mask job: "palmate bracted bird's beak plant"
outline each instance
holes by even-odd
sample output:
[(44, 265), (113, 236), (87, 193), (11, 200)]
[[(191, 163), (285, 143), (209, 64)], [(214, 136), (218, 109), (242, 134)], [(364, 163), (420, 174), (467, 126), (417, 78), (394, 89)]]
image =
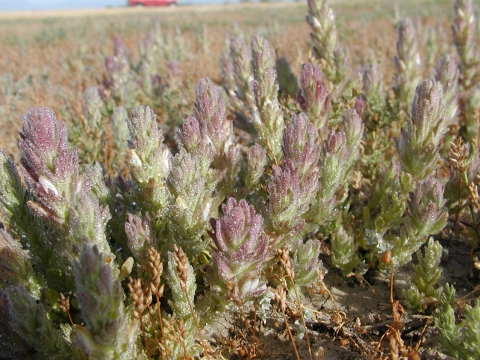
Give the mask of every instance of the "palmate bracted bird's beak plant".
[[(159, 60), (182, 55), (170, 48), (158, 24), (140, 44), (140, 63), (134, 66), (120, 38), (114, 41), (114, 54), (106, 58), (105, 89), (89, 88), (84, 95), (84, 124), (76, 123), (72, 148), (66, 125), (48, 108), (32, 108), (23, 118), (18, 142), (21, 158), (17, 165), (5, 151), (0, 152), (0, 202), (3, 211), (0, 238), (0, 357), (11, 359), (139, 359), (221, 358), (221, 351), (204, 330), (226, 317), (242, 319), (251, 358), (261, 344), (259, 323), (265, 324), (270, 315), (282, 320), (298, 359), (300, 339), (304, 337), (310, 359), (313, 314), (304, 304), (310, 293), (329, 293), (322, 281), (328, 269), (362, 280), (366, 272), (390, 274), (393, 288), (394, 272), (414, 259), (414, 278), (401, 295), (412, 312), (426, 312), (434, 318), (444, 353), (469, 360), (480, 357), (479, 301), (464, 306), (462, 320), (455, 319), (455, 288), (443, 282), (439, 267), (444, 252), (459, 239), (479, 245), (480, 231), (478, 127), (480, 116), (480, 58), (472, 0), (455, 0), (453, 34), (457, 54), (440, 57), (430, 79), (424, 79), (414, 20), (399, 20), (394, 80), (386, 81), (375, 63), (353, 72), (346, 48), (340, 44), (334, 13), (326, 0), (309, 0), (307, 21), (311, 32), (312, 53), (297, 75), (285, 58), (276, 59), (268, 40), (256, 34), (248, 46), (241, 37), (234, 37), (221, 61), (222, 88), (205, 77), (195, 85), (195, 100), (175, 135), (163, 131), (151, 106), (137, 106), (138, 98), (153, 100), (161, 118), (183, 115), (184, 104), (171, 100), (178, 93), (175, 63), (170, 63), (170, 82), (162, 82), (153, 66)], [(115, 155), (108, 157), (96, 141), (82, 141), (82, 128), (97, 139), (108, 122), (113, 130)], [(392, 354), (400, 348), (400, 328), (391, 327), (386, 334)], [(403, 307), (392, 298), (392, 313), (399, 325)], [(455, 236), (451, 242), (445, 241), (445, 226)], [(109, 158), (108, 170), (96, 161)], [(105, 102), (105, 92), (111, 94), (111, 102)], [(392, 334), (398, 334), (396, 349)]]

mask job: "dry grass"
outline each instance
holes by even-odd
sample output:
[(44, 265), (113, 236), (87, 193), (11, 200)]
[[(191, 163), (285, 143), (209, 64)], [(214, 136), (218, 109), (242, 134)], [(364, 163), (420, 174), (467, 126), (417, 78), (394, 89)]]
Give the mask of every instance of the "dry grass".
[[(306, 3), (249, 3), (242, 4), (195, 6), (179, 6), (175, 8), (122, 8), (64, 11), (0, 13), (0, 41), (2, 48), (0, 55), (0, 115), (2, 119), (0, 130), (0, 148), (4, 148), (17, 159), (16, 138), (20, 125), (21, 116), (31, 107), (48, 106), (68, 122), (81, 115), (84, 90), (90, 86), (101, 86), (105, 77), (104, 58), (113, 53), (113, 39), (118, 36), (129, 49), (133, 64), (138, 60), (138, 43), (154, 22), (159, 22), (165, 32), (174, 32), (176, 28), (181, 29), (189, 53), (178, 63), (184, 83), (183, 93), (188, 103), (193, 104), (193, 86), (201, 77), (210, 77), (216, 84), (220, 82), (219, 58), (227, 50), (227, 38), (242, 33), (247, 42), (254, 33), (259, 33), (266, 37), (279, 56), (286, 56), (297, 74), (309, 56), (309, 29), (305, 19), (308, 10)], [(396, 53), (395, 47), (396, 37), (392, 17), (393, 5), (382, 1), (339, 0), (330, 2), (336, 13), (342, 43), (349, 47), (354, 68), (359, 68), (376, 57), (387, 81), (394, 71), (392, 60)], [(411, 0), (398, 1), (403, 15), (415, 13), (422, 16), (416, 18), (421, 34), (420, 41), (427, 42), (426, 26), (441, 27), (449, 33), (450, 1), (422, 1), (421, 9)], [(166, 62), (158, 65), (159, 73), (165, 74)], [(15, 84), (5, 80), (6, 74), (12, 74)], [(427, 16), (430, 12), (442, 16)], [(201, 37), (205, 30), (206, 37)]]
[[(291, 64), (294, 71), (299, 74), (302, 64), (307, 61), (309, 52), (309, 29), (305, 19), (307, 12), (307, 3), (249, 3), (243, 4), (197, 6), (179, 6), (175, 8), (122, 8), (64, 11), (0, 13), (0, 43), (2, 47), (0, 54), (0, 115), (2, 119), (0, 130), (0, 148), (5, 148), (10, 154), (16, 154), (16, 135), (20, 127), (21, 116), (31, 107), (48, 106), (68, 122), (81, 112), (84, 91), (87, 87), (101, 85), (105, 76), (104, 58), (113, 52), (113, 38), (119, 37), (129, 49), (133, 64), (138, 60), (138, 42), (155, 22), (159, 22), (166, 32), (174, 32), (176, 27), (181, 30), (189, 53), (178, 64), (186, 86), (182, 93), (190, 104), (193, 100), (193, 86), (201, 77), (210, 77), (216, 84), (220, 82), (219, 64), (221, 55), (226, 51), (228, 37), (242, 33), (247, 41), (255, 32), (265, 36), (276, 50), (278, 56), (285, 56)], [(396, 53), (395, 45), (396, 37), (392, 16), (393, 8), (392, 3), (377, 0), (361, 1), (331, 0), (331, 5), (336, 12), (338, 26), (342, 43), (349, 47), (354, 68), (359, 68), (376, 57), (388, 83), (394, 69), (392, 60)], [(450, 1), (423, 0), (420, 5), (412, 0), (398, 1), (402, 15), (417, 15), (421, 43), (426, 44), (428, 37), (427, 26), (440, 28), (448, 35), (451, 9)], [(166, 63), (158, 65), (159, 73), (163, 75)], [(6, 74), (11, 74), (16, 84), (6, 81)], [(205, 29), (206, 38), (201, 38)]]

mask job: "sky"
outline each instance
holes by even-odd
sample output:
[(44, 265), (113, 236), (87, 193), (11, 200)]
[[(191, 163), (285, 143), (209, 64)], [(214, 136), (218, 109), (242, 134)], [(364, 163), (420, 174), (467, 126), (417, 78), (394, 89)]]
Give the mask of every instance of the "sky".
[[(108, 6), (112, 6), (117, 7), (126, 5), (127, 0), (0, 0), (0, 11), (18, 11), (41, 10), (68, 9), (97, 8), (104, 8)], [(199, 4), (206, 3), (222, 3), (226, 0), (179, 0), (179, 3)], [(236, 2), (231, 0), (230, 0), (230, 2)]]

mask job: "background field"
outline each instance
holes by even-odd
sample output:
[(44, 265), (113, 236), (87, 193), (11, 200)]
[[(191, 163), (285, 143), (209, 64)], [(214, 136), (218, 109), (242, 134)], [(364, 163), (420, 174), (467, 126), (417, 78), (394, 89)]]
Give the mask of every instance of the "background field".
[[(193, 85), (201, 78), (207, 76), (216, 82), (220, 82), (220, 57), (227, 49), (229, 37), (241, 34), (248, 42), (252, 34), (258, 33), (266, 37), (276, 50), (278, 56), (285, 56), (290, 62), (294, 71), (299, 74), (302, 64), (308, 60), (309, 50), (309, 29), (305, 19), (307, 12), (306, 2), (296, 3), (269, 3), (191, 6), (179, 6), (175, 8), (120, 8), (116, 9), (23, 13), (0, 13), (0, 118), (0, 147), (15, 153), (17, 132), (20, 126), (21, 116), (31, 107), (47, 106), (57, 112), (62, 111), (62, 116), (67, 122), (80, 114), (84, 91), (87, 87), (101, 85), (105, 75), (104, 58), (113, 53), (113, 38), (118, 37), (128, 47), (133, 64), (138, 58), (138, 42), (157, 21), (165, 35), (179, 54), (173, 56), (183, 79), (185, 101), (191, 105), (193, 98)], [(393, 71), (393, 58), (395, 54), (394, 2), (379, 1), (340, 0), (330, 2), (335, 11), (342, 43), (349, 47), (354, 67), (360, 67), (375, 57), (389, 80)], [(414, 16), (422, 44), (419, 48), (424, 49), (435, 34), (428, 28), (433, 28), (445, 34), (445, 45), (451, 41), (449, 26), (452, 15), (451, 1), (415, 1), (407, 0), (395, 2), (400, 16)], [(167, 61), (157, 64), (160, 76), (165, 74), (167, 65)], [(428, 69), (435, 60), (426, 58)]]

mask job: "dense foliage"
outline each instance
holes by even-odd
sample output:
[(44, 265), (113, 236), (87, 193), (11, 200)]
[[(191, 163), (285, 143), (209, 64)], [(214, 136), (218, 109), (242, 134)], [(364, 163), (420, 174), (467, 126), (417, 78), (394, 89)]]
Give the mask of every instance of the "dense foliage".
[[(389, 274), (393, 290), (395, 271), (410, 263), (414, 274), (398, 301), (391, 292), (392, 323), (372, 347), (356, 345), (362, 355), (396, 358), (419, 355), (422, 347), (405, 344), (402, 338), (404, 307), (412, 314), (421, 313), (433, 320), (427, 326), (437, 330), (439, 349), (456, 358), (474, 359), (480, 357), (480, 303), (467, 297), (457, 302), (453, 285), (443, 283), (440, 262), (447, 251), (465, 242), (475, 247), (480, 243), (479, 157), (480, 93), (480, 47), (472, 0), (455, 0), (453, 33), (456, 55), (451, 48), (439, 58), (430, 76), (424, 79), (414, 22), (409, 17), (398, 21), (396, 72), (392, 80), (383, 78), (375, 62), (353, 71), (347, 48), (341, 44), (333, 12), (326, 0), (309, 0), (307, 21), (311, 32), (311, 56), (297, 75), (284, 57), (277, 58), (267, 39), (255, 34), (248, 45), (241, 36), (232, 36), (221, 62), (221, 87), (204, 77), (196, 85), (192, 112), (181, 95), (175, 61), (168, 62), (169, 76), (161, 78), (154, 64), (183, 56), (181, 43), (170, 45), (157, 25), (141, 41), (139, 63), (133, 63), (120, 39), (114, 39), (114, 54), (105, 59), (106, 75), (101, 86), (88, 88), (84, 94), (83, 119), (74, 120), (71, 131), (49, 108), (33, 108), (23, 117), (19, 143), (21, 161), (17, 165), (4, 150), (0, 155), (0, 202), (4, 211), (0, 238), (0, 357), (8, 359), (125, 359), (217, 357), (226, 349), (207, 336), (205, 329), (228, 317), (241, 319), (245, 335), (229, 351), (243, 357), (261, 356), (260, 327), (271, 317), (283, 321), (296, 356), (314, 357), (310, 345), (312, 312), (304, 306), (309, 293), (329, 293), (323, 281), (328, 270), (362, 281), (371, 273)], [(109, 148), (102, 141), (104, 132), (113, 134)], [(153, 108), (168, 122), (159, 123)], [(308, 352), (298, 352), (301, 342)], [(176, 133), (169, 131), (182, 121)]]

